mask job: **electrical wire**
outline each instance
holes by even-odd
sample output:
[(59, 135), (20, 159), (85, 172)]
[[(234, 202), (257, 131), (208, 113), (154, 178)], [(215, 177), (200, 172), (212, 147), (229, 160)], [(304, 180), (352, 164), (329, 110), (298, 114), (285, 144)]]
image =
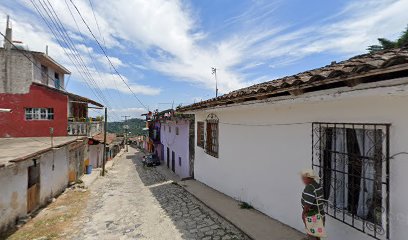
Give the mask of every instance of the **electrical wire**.
[[(64, 0), (67, 7), (69, 11), (72, 18), (73, 19), (77, 29), (81, 37), (84, 39), (84, 36), (81, 30), (80, 29), (75, 17), (71, 10), (71, 9), (67, 1), (68, 0)], [(117, 91), (118, 98), (122, 101), (120, 102), (124, 102), (120, 93), (119, 95), (119, 91), (120, 92), (116, 84), (115, 78), (114, 80), (114, 85)], [(100, 72), (95, 63), (92, 61), (93, 64), (98, 73), (100, 78), (102, 79)], [(90, 56), (90, 52), (88, 48), (85, 49), (88, 51), (88, 55)], [(109, 65), (112, 74), (114, 74), (112, 69)], [(95, 16), (95, 21), (97, 21), (96, 18)], [(102, 38), (102, 35), (101, 36)]]
[[(92, 75), (83, 60), (71, 39), (66, 33), (66, 30), (59, 19), (57, 15), (54, 10), (54, 16), (51, 10), (48, 6), (44, 0), (44, 4), (39, 0), (39, 3), (46, 14), (51, 21), (56, 30), (56, 32), (53, 29), (50, 24), (47, 24), (50, 29), (53, 33), (60, 45), (64, 48), (64, 47), (60, 40), (62, 40), (65, 44), (75, 59), (77, 64), (82, 68), (83, 72), (88, 78), (93, 85), (99, 98), (109, 107), (111, 107), (111, 105), (107, 99), (103, 94), (96, 82), (93, 78)], [(38, 14), (42, 15), (35, 3), (31, 0), (32, 4), (36, 7)], [(61, 38), (58, 37), (56, 33), (58, 32)], [(74, 65), (76, 63), (70, 58)], [(44, 17), (43, 16), (43, 20), (46, 21)]]
[[(54, 29), (51, 25), (45, 18), (39, 9), (39, 7), (31, 0), (31, 2), (40, 16), (50, 29), (57, 40), (59, 44), (70, 59), (81, 76), (85, 81), (88, 87), (100, 101), (104, 102), (109, 108), (112, 108), (112, 104), (104, 95), (102, 91), (93, 77), (72, 40), (70, 36), (68, 36), (67, 31), (58, 16), (50, 2), (47, 0), (48, 4), (44, 1), (44, 5), (40, 0), (39, 2), (42, 8), (48, 17), (51, 21), (53, 26), (55, 27), (56, 31)], [(63, 45), (60, 39), (63, 41), (71, 53), (73, 55), (68, 54)], [(96, 67), (95, 63), (92, 61), (96, 70), (101, 78), (100, 74)], [(88, 49), (86, 49), (90, 58), (93, 59)], [(57, 36), (56, 32), (58, 32), (61, 38)], [(109, 99), (113, 99), (111, 95)], [(78, 69), (81, 67), (82, 71)], [(90, 82), (88, 84), (87, 78)], [(90, 84), (93, 86), (91, 88)]]
[(144, 108), (147, 108), (137, 96), (127, 83), (123, 78), (114, 65), (108, 56), (106, 52), (99, 42), (98, 40), (85, 20), (82, 15), (78, 8), (73, 1), (74, 0), (70, 0), (71, 4), (73, 5), (81, 19), (86, 26), (88, 30), (91, 34), (107, 59), (110, 65), (111, 65), (115, 72), (123, 82), (137, 100)]

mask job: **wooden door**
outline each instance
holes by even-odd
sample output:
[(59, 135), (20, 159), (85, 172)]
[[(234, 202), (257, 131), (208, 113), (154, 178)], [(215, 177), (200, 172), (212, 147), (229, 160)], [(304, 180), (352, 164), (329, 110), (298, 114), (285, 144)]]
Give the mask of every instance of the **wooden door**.
[(27, 196), (27, 213), (31, 212), (37, 208), (39, 204), (39, 199), (40, 179), (40, 168), (39, 164), (35, 164), (34, 166), (30, 166), (28, 169), (28, 175)]

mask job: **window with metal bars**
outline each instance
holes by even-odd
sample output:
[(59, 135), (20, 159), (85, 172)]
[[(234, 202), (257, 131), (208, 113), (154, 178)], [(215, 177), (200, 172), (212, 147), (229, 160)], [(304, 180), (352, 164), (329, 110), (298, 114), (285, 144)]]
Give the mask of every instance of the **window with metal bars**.
[(207, 117), (206, 122), (206, 153), (214, 157), (218, 157), (218, 148), (219, 144), (218, 137), (219, 136), (218, 131), (218, 125), (219, 121), (217, 116), (213, 114), (211, 114)]
[(200, 148), (204, 148), (205, 139), (204, 136), (204, 122), (197, 122), (197, 146), (202, 147)]
[(327, 203), (326, 214), (376, 239), (389, 239), (389, 124), (334, 123), (313, 123), (313, 167), (318, 170)]

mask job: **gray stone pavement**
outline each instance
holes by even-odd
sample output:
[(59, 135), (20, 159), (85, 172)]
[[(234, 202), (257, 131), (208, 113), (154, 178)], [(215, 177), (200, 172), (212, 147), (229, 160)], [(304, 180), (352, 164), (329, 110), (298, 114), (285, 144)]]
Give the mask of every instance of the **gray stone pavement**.
[(130, 152), (117, 159), (114, 166), (107, 172), (107, 176), (98, 178), (90, 188), (91, 192), (87, 207), (82, 215), (72, 228), (74, 233), (70, 235), (69, 239), (148, 239), (152, 240), (205, 239), (249, 239), (246, 235), (200, 202), (183, 188), (169, 180), (156, 169), (143, 167), (141, 161), (141, 153), (135, 153), (135, 149), (129, 148)]

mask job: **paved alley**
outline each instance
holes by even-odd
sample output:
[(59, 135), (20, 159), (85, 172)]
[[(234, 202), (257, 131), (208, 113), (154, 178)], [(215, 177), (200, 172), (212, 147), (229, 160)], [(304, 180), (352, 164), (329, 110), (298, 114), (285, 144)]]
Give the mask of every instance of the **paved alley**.
[(136, 149), (130, 148), (129, 155), (123, 155), (108, 172), (106, 178), (99, 178), (91, 187), (91, 193), (86, 210), (73, 227), (74, 233), (68, 234), (70, 239), (155, 239), (159, 240), (196, 239), (249, 239), (232, 225), (205, 206), (182, 188), (168, 180), (154, 168), (143, 167), (141, 161), (142, 153), (135, 153)]

